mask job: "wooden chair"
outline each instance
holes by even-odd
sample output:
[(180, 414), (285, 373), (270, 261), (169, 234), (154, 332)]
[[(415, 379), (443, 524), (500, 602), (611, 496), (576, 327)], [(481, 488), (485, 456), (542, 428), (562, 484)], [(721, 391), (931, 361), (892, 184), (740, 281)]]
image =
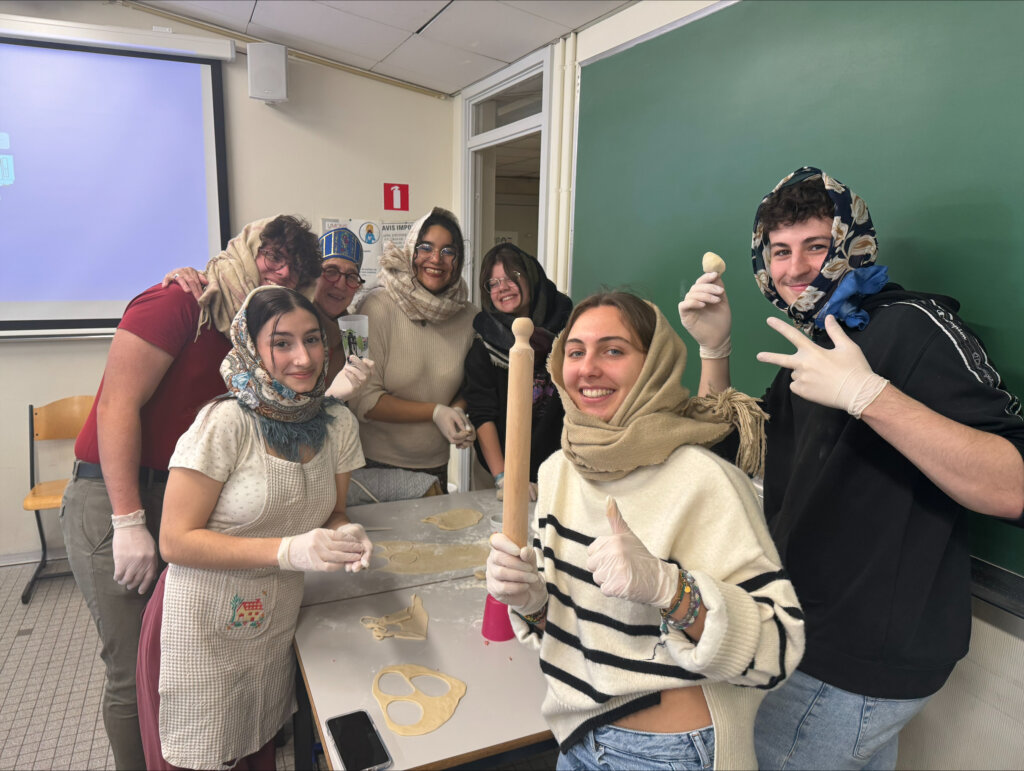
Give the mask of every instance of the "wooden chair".
[(41, 559), (21, 596), (22, 603), (27, 604), (30, 600), (36, 583), (40, 580), (71, 575), (70, 571), (42, 573), (47, 565), (47, 544), (41, 518), (41, 510), (59, 509), (68, 479), (39, 482), (37, 478), (37, 452), (36, 441), (76, 439), (91, 409), (94, 397), (90, 395), (68, 397), (54, 401), (40, 407), (29, 406), (30, 491), (23, 501), (23, 508), (28, 511), (34, 511), (41, 545)]

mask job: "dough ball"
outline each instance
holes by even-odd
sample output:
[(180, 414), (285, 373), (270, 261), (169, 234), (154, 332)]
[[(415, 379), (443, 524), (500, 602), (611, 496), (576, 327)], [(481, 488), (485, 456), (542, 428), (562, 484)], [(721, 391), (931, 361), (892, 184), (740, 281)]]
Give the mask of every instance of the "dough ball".
[(704, 254), (702, 260), (703, 272), (716, 272), (720, 274), (724, 273), (726, 269), (726, 263), (718, 254), (709, 251)]

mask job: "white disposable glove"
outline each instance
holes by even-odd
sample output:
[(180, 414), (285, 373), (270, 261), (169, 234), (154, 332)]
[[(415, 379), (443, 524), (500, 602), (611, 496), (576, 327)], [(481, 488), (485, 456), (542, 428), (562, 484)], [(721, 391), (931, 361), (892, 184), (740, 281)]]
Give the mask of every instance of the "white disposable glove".
[(680, 577), (679, 568), (652, 555), (623, 519), (614, 500), (608, 496), (606, 513), (613, 534), (596, 538), (589, 547), (585, 568), (593, 573), (594, 579), (604, 595), (663, 608), (669, 607), (675, 598), (678, 589)]
[(825, 406), (844, 410), (856, 418), (860, 418), (864, 409), (877, 398), (889, 381), (874, 373), (858, 345), (849, 338), (834, 317), (830, 315), (825, 319), (825, 329), (835, 346), (832, 350), (816, 344), (795, 328), (775, 317), (768, 318), (767, 323), (795, 346), (797, 351), (790, 355), (767, 352), (757, 353), (757, 360), (793, 370), (791, 391), (804, 399)]
[(342, 569), (351, 563), (362, 560), (364, 549), (362, 543), (335, 530), (318, 528), (302, 534), (283, 538), (277, 552), (278, 564), (282, 570), (301, 571), (334, 572)]
[(114, 563), (114, 580), (129, 590), (138, 589), (139, 594), (145, 594), (157, 576), (158, 564), (158, 554), (155, 541), (144, 523), (127, 526), (119, 526), (114, 529), (112, 547)]
[(359, 544), (362, 550), (362, 556), (357, 561), (345, 563), (345, 570), (353, 573), (358, 572), (362, 569), (369, 569), (373, 546), (362, 525), (355, 523), (347, 523), (334, 530), (346, 539)]
[[(496, 497), (498, 501), (503, 501), (504, 497), (504, 472), (495, 476)], [(538, 497), (538, 487), (536, 483), (530, 482), (528, 488), (529, 500), (534, 503)]]
[(475, 438), (475, 430), (464, 411), (460, 408), (436, 404), (432, 414), (432, 418), (438, 429), (446, 439), (460, 449), (470, 446)]
[(535, 562), (536, 556), (534, 549), (529, 545), (521, 548), (502, 533), (495, 533), (490, 538), (491, 549), (486, 566), (486, 582), (488, 593), (493, 597), (523, 615), (535, 614), (545, 606), (548, 600), (548, 593), (544, 582), (539, 575)]
[(678, 306), (680, 320), (683, 326), (700, 346), (700, 357), (705, 359), (726, 358), (731, 354), (731, 312), (725, 288), (718, 273), (711, 272), (702, 274), (692, 286)]
[(347, 401), (359, 391), (367, 381), (373, 371), (374, 363), (371, 359), (362, 359), (350, 354), (344, 367), (336, 376), (326, 391), (324, 395), (336, 398), (342, 401)]

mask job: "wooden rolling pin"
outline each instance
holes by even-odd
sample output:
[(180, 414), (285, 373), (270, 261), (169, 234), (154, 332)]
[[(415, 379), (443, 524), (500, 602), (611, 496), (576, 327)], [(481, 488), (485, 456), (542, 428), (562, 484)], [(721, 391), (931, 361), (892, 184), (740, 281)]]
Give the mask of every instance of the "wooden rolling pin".
[(503, 509), (503, 533), (520, 547), (527, 545), (533, 391), (534, 353), (529, 341), (535, 327), (530, 319), (522, 317), (515, 320), (512, 326), (515, 342), (510, 351), (506, 424)]

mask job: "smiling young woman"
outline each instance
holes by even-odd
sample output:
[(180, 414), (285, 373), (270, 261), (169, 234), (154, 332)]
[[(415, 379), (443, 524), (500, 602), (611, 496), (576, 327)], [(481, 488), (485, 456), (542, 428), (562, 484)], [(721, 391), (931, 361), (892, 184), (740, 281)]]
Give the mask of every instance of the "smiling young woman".
[[(541, 465), (533, 544), (521, 549), (500, 533), (492, 536), (487, 569), (488, 592), (511, 608), (511, 620), (520, 640), (538, 649), (549, 688), (541, 709), (560, 746), (559, 770), (653, 768), (652, 758), (671, 757), (673, 768), (756, 768), (753, 739), (754, 716), (765, 690), (784, 680), (798, 665), (804, 646), (802, 612), (771, 541), (748, 473), (759, 470), (764, 415), (751, 398), (734, 391), (692, 400), (680, 381), (685, 361), (685, 345), (656, 307), (624, 291), (593, 295), (577, 305), (552, 350), (549, 366), (566, 411), (562, 448)], [(735, 430), (739, 433), (743, 471), (706, 449)]]
[(402, 246), (386, 241), (380, 264), (380, 285), (366, 294), (357, 311), (369, 318), (369, 357), (377, 364), (364, 389), (348, 403), (360, 420), (360, 435), (368, 467), (400, 468), (433, 474), (446, 490), (450, 446), (469, 447), (476, 434), (464, 411), (465, 401), (458, 395), (463, 377), (463, 364), (473, 336), (472, 320), (478, 310), (468, 302), (468, 289), (461, 275), (465, 261), (463, 237), (455, 215), (437, 206), (414, 224)]

